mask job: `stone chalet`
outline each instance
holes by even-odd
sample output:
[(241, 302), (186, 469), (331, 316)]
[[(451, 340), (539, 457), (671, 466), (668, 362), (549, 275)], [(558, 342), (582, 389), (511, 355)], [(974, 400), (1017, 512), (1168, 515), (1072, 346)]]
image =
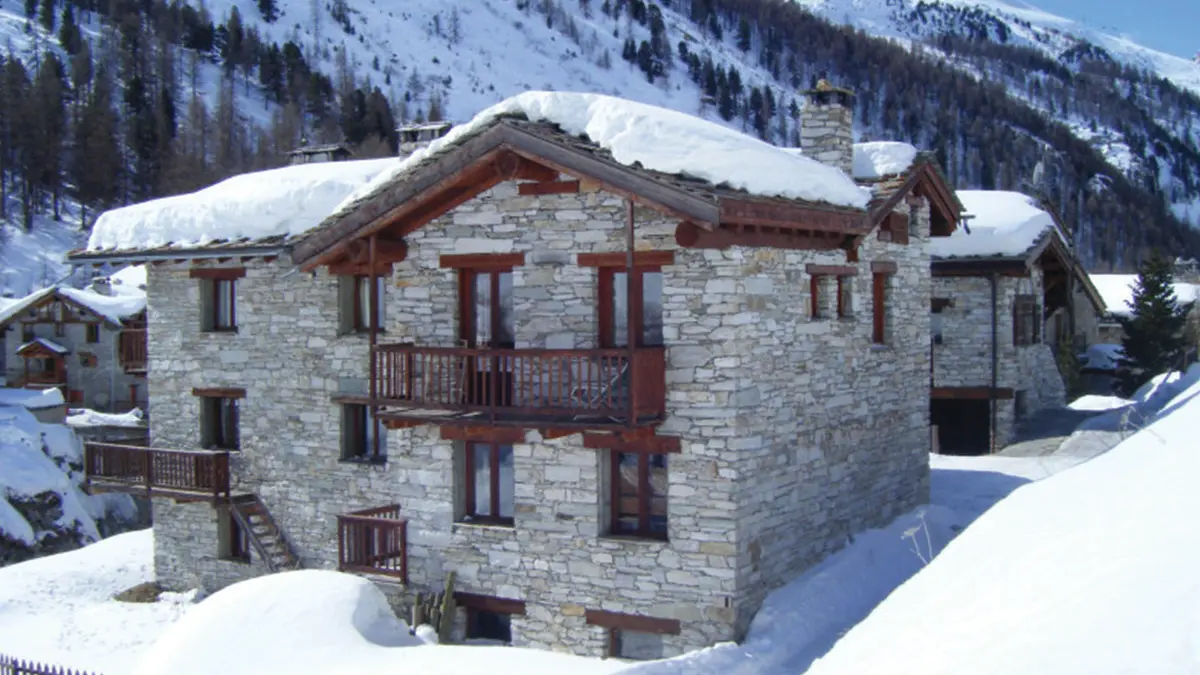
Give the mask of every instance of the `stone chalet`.
[[(840, 548), (854, 532), (881, 525), (928, 499), (931, 203), (923, 195), (900, 194), (867, 209), (772, 197), (617, 161), (606, 145), (548, 122), (510, 113), (461, 126), (336, 214), (288, 236), (136, 249), (91, 249), (71, 254), (77, 264), (154, 262), (149, 271), (152, 449), (89, 444), (86, 464), (92, 488), (147, 491), (153, 498), (157, 579), (166, 587), (216, 589), (251, 576), (295, 567), (339, 569), (372, 575), (400, 608), (454, 576), (459, 635), (596, 656), (659, 657), (742, 637), (767, 593)], [(806, 107), (805, 154), (829, 159), (840, 170), (789, 158), (850, 186), (849, 97), (814, 94)], [(214, 304), (236, 320), (197, 325)], [(937, 235), (950, 235), (956, 222), (939, 212)], [(884, 220), (903, 236), (877, 236)], [(784, 152), (745, 138), (759, 152)]]
[(1056, 362), (1056, 348), (1066, 340), (1074, 350), (1087, 343), (1090, 319), (1103, 313), (1104, 303), (1074, 255), (1072, 247), (1053, 215), (1035, 204), (1029, 196), (1014, 192), (964, 190), (957, 193), (965, 209), (966, 226), (933, 243), (931, 418), (938, 431), (939, 451), (954, 454), (991, 453), (1009, 443), (1017, 422), (1035, 410), (1065, 404), (1065, 387)]
[(125, 411), (135, 407), (145, 408), (147, 355), (145, 321), (146, 300), (144, 290), (136, 288), (114, 288), (106, 279), (85, 289), (54, 286), (37, 291), (6, 306), (0, 313), (0, 332), (3, 336), (4, 368), (7, 387), (59, 388), (68, 406), (82, 406), (104, 411)]

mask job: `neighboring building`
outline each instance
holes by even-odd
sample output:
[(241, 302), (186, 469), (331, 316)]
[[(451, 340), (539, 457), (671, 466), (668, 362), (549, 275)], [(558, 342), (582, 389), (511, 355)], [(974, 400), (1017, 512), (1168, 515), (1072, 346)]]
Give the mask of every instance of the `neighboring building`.
[(7, 387), (59, 388), (68, 405), (108, 411), (123, 411), (146, 406), (146, 342), (145, 319), (146, 296), (143, 289), (112, 284), (105, 278), (85, 290), (56, 286), (40, 290), (6, 306), (0, 313), (0, 328), (3, 332)]
[[(515, 97), (431, 155), (384, 170), (333, 216), (301, 200), (288, 223), (246, 218), (261, 229), (173, 229), (168, 250), (146, 208), (130, 220), (120, 209), (100, 217), (87, 250), (71, 254), (75, 263), (163, 261), (149, 272), (153, 450), (89, 447), (89, 475), (95, 488), (146, 490), (131, 453), (188, 466), (192, 482), (153, 484), (157, 582), (167, 587), (216, 589), (253, 575), (297, 565), (372, 573), (400, 606), (443, 585), (453, 571), (461, 635), (591, 655), (665, 657), (744, 635), (766, 594), (843, 546), (853, 533), (885, 523), (928, 499), (930, 200), (909, 192), (867, 209), (867, 195), (843, 172), (687, 115), (601, 96), (536, 92)], [(275, 213), (270, 186), (286, 180), (287, 169), (241, 178), (262, 183), (261, 203), (221, 204), (211, 208)], [(851, 155), (849, 129), (832, 128), (808, 143)], [(605, 114), (622, 135), (592, 137), (581, 133), (594, 114)], [(805, 114), (823, 114), (845, 102), (812, 100)], [(156, 218), (173, 223), (173, 201)]]
[(1031, 198), (1020, 193), (997, 191), (958, 191), (969, 219), (967, 227), (933, 243), (933, 276), (932, 313), (933, 353), (931, 417), (938, 430), (940, 451), (957, 454), (989, 453), (1009, 443), (1016, 422), (1035, 410), (1064, 404), (1065, 388), (1058, 369), (1055, 349), (1066, 339), (1079, 350), (1088, 329), (1074, 326), (1078, 298), (1083, 297), (1092, 316), (1102, 312), (1104, 303), (1075, 258), (1070, 245), (1050, 214), (1036, 205)]
[(288, 152), (289, 165), (343, 161), (349, 159), (352, 153), (345, 145), (338, 143), (331, 144), (307, 145)]
[[(1132, 317), (1132, 304), (1135, 286), (1138, 278), (1138, 274), (1091, 274), (1090, 279), (1103, 298), (1106, 309), (1099, 318), (1097, 343), (1119, 345), (1123, 343), (1125, 333), (1119, 319)], [(1176, 279), (1173, 285), (1177, 303), (1186, 310), (1188, 319), (1186, 329), (1191, 346), (1195, 348), (1197, 338), (1200, 334), (1200, 303), (1196, 303), (1200, 296), (1200, 283), (1187, 273), (1187, 260), (1176, 264)]]
[(451, 122), (442, 121), (429, 123), (402, 126), (397, 129), (398, 139), (398, 154), (400, 158), (406, 158), (417, 150), (425, 147), (435, 140), (445, 136), (453, 126)]

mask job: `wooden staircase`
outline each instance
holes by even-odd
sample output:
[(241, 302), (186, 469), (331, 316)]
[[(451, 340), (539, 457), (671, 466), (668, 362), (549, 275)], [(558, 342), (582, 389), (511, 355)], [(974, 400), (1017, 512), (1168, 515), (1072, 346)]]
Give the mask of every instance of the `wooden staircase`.
[(247, 535), (257, 554), (271, 572), (300, 569), (300, 561), (291, 549), (278, 526), (271, 516), (264, 503), (254, 494), (235, 496), (231, 501), (231, 511), (236, 521)]

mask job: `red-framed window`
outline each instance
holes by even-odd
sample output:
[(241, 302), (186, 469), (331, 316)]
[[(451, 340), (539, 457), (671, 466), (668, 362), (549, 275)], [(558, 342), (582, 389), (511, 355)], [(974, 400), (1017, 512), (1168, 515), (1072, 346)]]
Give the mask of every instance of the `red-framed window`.
[(598, 265), (598, 321), (599, 343), (602, 348), (625, 347), (628, 341), (630, 317), (634, 322), (633, 328), (638, 347), (663, 345), (663, 282), (662, 264), (655, 258), (650, 258), (645, 261), (636, 260), (631, 282), (623, 262), (619, 264)]
[(464, 521), (469, 522), (511, 526), (514, 522), (514, 494), (515, 486), (513, 448), (511, 444), (491, 442), (469, 441), (465, 443), (464, 472)]
[(622, 452), (615, 450), (610, 451), (610, 534), (658, 539), (667, 539), (667, 471), (668, 463), (666, 454), (643, 452)]

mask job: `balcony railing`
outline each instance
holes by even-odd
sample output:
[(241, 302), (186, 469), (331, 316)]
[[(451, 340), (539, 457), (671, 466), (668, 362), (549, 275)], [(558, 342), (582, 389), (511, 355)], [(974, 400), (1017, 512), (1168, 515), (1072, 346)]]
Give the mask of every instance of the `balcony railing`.
[(124, 329), (119, 334), (119, 357), (121, 365), (127, 373), (140, 372), (145, 372), (147, 368), (147, 329)]
[(407, 520), (400, 517), (400, 505), (391, 505), (338, 515), (339, 570), (392, 577), (403, 583), (408, 584), (407, 553)]
[(377, 379), (374, 398), (386, 409), (380, 414), (430, 421), (444, 420), (448, 414), (470, 419), (472, 423), (537, 423), (634, 427), (661, 421), (665, 413), (665, 348), (657, 347), (635, 349), (632, 360), (626, 349), (585, 349), (567, 350), (424, 347), (409, 345), (380, 345), (374, 351)]
[(221, 451), (193, 451), (171, 450), (95, 442), (84, 443), (85, 473), (89, 486), (97, 490), (182, 498), (200, 498), (216, 501), (227, 501), (230, 497), (229, 453)]

